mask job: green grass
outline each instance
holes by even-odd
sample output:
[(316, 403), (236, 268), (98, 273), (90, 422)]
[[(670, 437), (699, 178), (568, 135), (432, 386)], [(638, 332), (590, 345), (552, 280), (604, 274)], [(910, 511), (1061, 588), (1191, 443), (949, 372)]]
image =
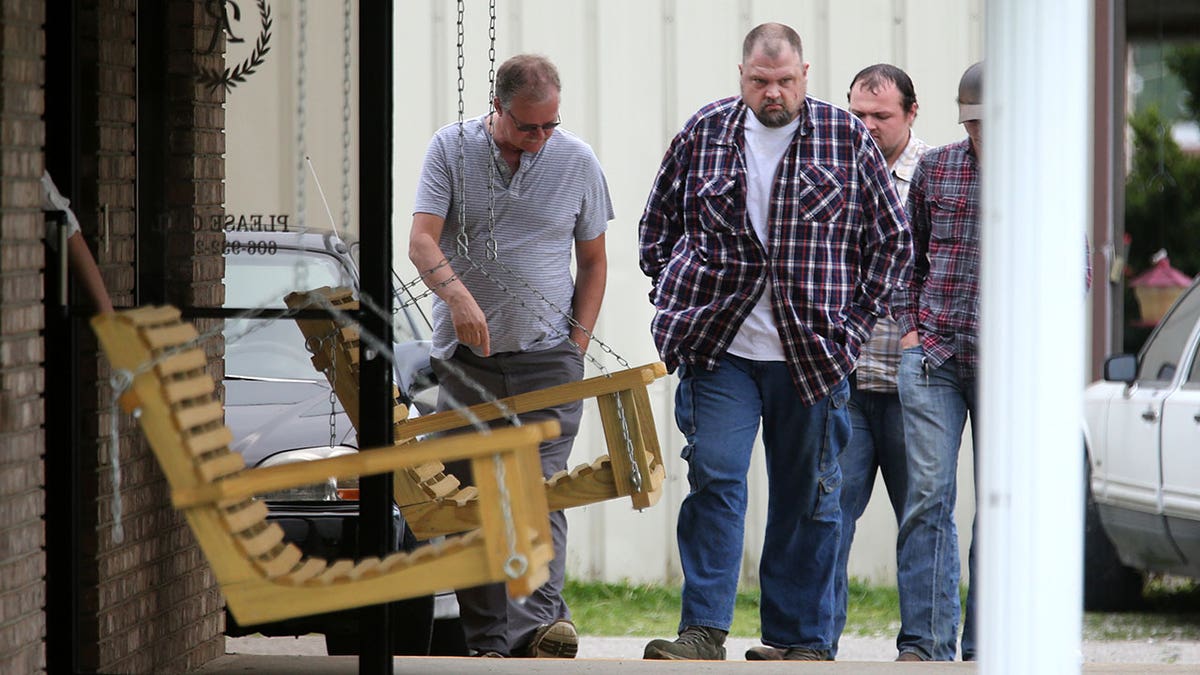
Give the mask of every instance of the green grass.
[[(585, 582), (568, 579), (563, 594), (571, 608), (574, 621), (586, 634), (610, 636), (668, 636), (676, 634), (679, 620), (680, 592), (678, 587)], [(898, 599), (894, 588), (874, 587), (852, 581), (850, 589), (850, 621), (846, 630), (849, 634), (894, 635), (899, 623)], [(755, 589), (738, 592), (730, 635), (741, 637), (757, 637), (760, 633), (759, 610), (759, 591)]]
[[(680, 606), (680, 592), (677, 586), (640, 585), (585, 582), (568, 579), (563, 591), (576, 623), (587, 635), (662, 637), (676, 635)], [(1092, 640), (1130, 640), (1153, 639), (1200, 640), (1200, 586), (1193, 582), (1156, 579), (1147, 586), (1144, 611), (1113, 613), (1085, 613), (1084, 618), (1084, 638)], [(895, 588), (869, 585), (851, 580), (846, 635), (893, 638), (899, 627), (898, 595)], [(738, 637), (756, 637), (760, 634), (758, 589), (738, 592), (731, 635)]]

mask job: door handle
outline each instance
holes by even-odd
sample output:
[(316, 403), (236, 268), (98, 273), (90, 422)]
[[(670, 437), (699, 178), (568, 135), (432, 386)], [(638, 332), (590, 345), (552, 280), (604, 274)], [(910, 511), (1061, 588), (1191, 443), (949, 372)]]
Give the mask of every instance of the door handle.
[(1158, 414), (1155, 410), (1147, 409), (1141, 413), (1141, 418), (1149, 422), (1154, 422), (1158, 420)]

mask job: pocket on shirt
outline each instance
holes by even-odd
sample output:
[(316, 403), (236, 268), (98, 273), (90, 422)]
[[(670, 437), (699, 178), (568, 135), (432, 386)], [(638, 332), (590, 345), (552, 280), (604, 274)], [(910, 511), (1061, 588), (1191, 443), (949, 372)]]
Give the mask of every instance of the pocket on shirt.
[(800, 167), (798, 172), (802, 186), (797, 196), (797, 201), (800, 220), (825, 223), (835, 221), (843, 210), (846, 200), (846, 170), (835, 166), (805, 165)]
[(696, 193), (700, 224), (704, 229), (714, 232), (728, 233), (741, 229), (744, 218), (744, 210), (739, 206), (737, 198), (737, 181), (735, 177), (726, 175), (700, 177)]

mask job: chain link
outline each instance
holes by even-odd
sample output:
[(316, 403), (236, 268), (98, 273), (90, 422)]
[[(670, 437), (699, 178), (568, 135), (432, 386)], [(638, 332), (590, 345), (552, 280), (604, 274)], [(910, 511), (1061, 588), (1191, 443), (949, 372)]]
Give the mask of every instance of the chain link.
[(465, 170), (466, 163), (465, 150), (465, 103), (464, 99), (465, 81), (464, 75), (465, 57), (464, 49), (465, 39), (464, 23), (465, 9), (464, 0), (457, 1), (457, 89), (459, 153), (458, 162), (459, 174), (458, 178), (460, 199), (458, 205), (459, 231), (456, 238), (458, 250), (461, 255), (467, 255), (469, 251), (469, 240), (466, 224), (466, 208), (464, 196), (466, 191), (466, 183)]
[(617, 392), (614, 396), (616, 403), (617, 412), (626, 454), (631, 468), (630, 479), (634, 492), (642, 492), (642, 477), (639, 465), (635, 458), (635, 449), (632, 440), (621, 394)]
[(351, 43), (352, 39), (352, 0), (343, 0), (343, 74), (342, 145), (342, 207), (341, 214), (342, 232), (344, 236), (349, 236), (350, 229), (350, 203), (351, 189), (350, 185), (351, 125), (352, 65)]
[(498, 454), (493, 456), (495, 471), (499, 492), (507, 546), (509, 550), (509, 555), (504, 565), (504, 569), (509, 578), (515, 579), (524, 574), (528, 568), (528, 561), (526, 557), (520, 554), (517, 548), (516, 533), (511, 504), (511, 498), (506, 483), (506, 470), (502, 458)]
[(326, 373), (330, 383), (329, 401), (330, 405), (329, 422), (329, 448), (333, 449), (336, 444), (337, 425), (336, 420), (336, 410), (337, 396), (336, 392), (337, 380), (337, 372), (336, 363), (338, 356), (336, 346), (335, 335), (331, 334), (321, 338), (320, 342), (323, 346), (323, 351), (327, 352), (329, 359)]
[[(111, 514), (113, 519), (112, 540), (117, 544), (124, 542), (123, 517), (123, 503), (121, 489), (120, 441), (119, 434), (119, 418), (120, 414), (119, 399), (132, 385), (134, 376), (130, 371), (121, 369), (115, 371), (110, 378), (110, 383), (113, 390), (109, 413), (109, 444), (112, 469), (111, 477), (112, 491), (112, 499), (110, 503)], [(135, 417), (140, 415), (140, 407), (134, 411)]]
[(306, 37), (307, 25), (307, 0), (300, 0), (298, 7), (297, 46), (296, 115), (296, 213), (297, 229), (302, 232), (306, 230), (306, 141), (305, 137), (306, 117), (306, 79), (307, 41)]
[[(485, 256), (487, 260), (498, 260), (499, 250), (495, 234), (495, 188), (496, 158), (500, 153), (491, 134), (487, 134), (489, 145), (490, 160), (488, 164), (488, 235), (485, 245)], [(489, 33), (489, 94), (488, 105), (490, 110), (496, 97), (495, 79), (496, 73), (495, 61), (496, 57), (495, 45), (496, 41), (496, 5), (495, 0), (490, 0), (489, 7), (490, 16)], [(465, 190), (463, 196), (465, 202)]]

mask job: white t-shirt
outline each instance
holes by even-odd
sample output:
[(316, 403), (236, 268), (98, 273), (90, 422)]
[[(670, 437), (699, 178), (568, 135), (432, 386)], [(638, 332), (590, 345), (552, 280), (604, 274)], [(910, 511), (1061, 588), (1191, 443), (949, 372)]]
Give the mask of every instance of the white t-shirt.
[[(745, 115), (744, 132), (744, 156), (746, 164), (746, 205), (748, 217), (759, 240), (770, 254), (769, 222), (771, 197), (778, 167), (791, 142), (800, 122), (798, 118), (784, 127), (775, 128), (765, 127), (749, 109)], [(786, 357), (772, 311), (769, 279), (765, 289), (729, 346), (728, 352), (737, 356), (758, 361), (785, 361)]]

